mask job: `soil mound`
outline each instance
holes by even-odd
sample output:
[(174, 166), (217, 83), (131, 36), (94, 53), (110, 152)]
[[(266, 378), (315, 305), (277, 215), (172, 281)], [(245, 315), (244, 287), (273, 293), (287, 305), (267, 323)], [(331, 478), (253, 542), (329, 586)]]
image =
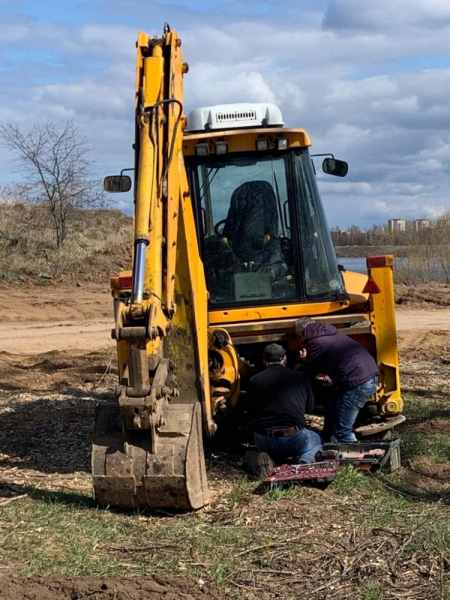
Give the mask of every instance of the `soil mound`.
[(46, 577), (37, 576), (24, 579), (2, 576), (0, 580), (0, 600), (137, 600), (223, 600), (227, 598), (226, 594), (216, 587), (200, 583), (191, 579), (179, 577), (159, 576), (138, 579), (113, 577), (106, 578), (92, 577), (77, 578), (56, 576)]
[(0, 281), (13, 282), (20, 281), (25, 284), (37, 284), (47, 286), (57, 283), (70, 284), (80, 282), (104, 282), (105, 287), (109, 287), (109, 278), (118, 274), (119, 270), (130, 268), (131, 260), (132, 218), (117, 210), (78, 210), (73, 212), (67, 226), (67, 237), (60, 247), (56, 247), (55, 232), (51, 226), (48, 214), (41, 206), (24, 204), (9, 204), (0, 202)]
[(396, 305), (405, 306), (409, 308), (425, 308), (429, 309), (434, 307), (437, 308), (450, 306), (450, 286), (446, 284), (442, 284), (431, 282), (426, 284), (413, 286), (401, 285), (395, 285)]

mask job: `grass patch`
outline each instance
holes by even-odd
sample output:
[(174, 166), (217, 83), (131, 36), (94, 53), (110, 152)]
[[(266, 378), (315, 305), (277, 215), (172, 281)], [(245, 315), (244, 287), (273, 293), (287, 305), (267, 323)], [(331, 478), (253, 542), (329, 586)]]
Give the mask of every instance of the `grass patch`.
[(417, 456), (426, 456), (433, 462), (438, 464), (447, 463), (450, 459), (450, 441), (447, 436), (440, 434), (426, 434), (410, 431), (402, 434), (402, 454), (404, 458), (413, 458)]
[(450, 460), (450, 440), (447, 434), (437, 431), (433, 431), (432, 425), (428, 426), (430, 422), (437, 419), (441, 422), (450, 421), (450, 407), (441, 402), (429, 402), (412, 397), (407, 396), (405, 403), (405, 414), (408, 420), (405, 427), (401, 429), (400, 433), (402, 441), (401, 451), (403, 459), (412, 459), (420, 456), (427, 458), (434, 463), (440, 464), (445, 463)]
[(418, 520), (413, 532), (415, 535), (404, 551), (404, 555), (411, 556), (416, 553), (422, 553), (439, 552), (444, 556), (448, 556), (450, 545), (450, 522), (443, 522), (438, 518), (435, 523), (425, 523), (429, 515), (424, 515), (423, 519)]
[(368, 583), (361, 586), (358, 591), (360, 600), (384, 600), (385, 596), (383, 591), (377, 583)]
[[(422, 422), (437, 418), (450, 419), (450, 406), (442, 402), (434, 401), (427, 401), (422, 398), (420, 399), (410, 394), (404, 394), (405, 408), (405, 414), (407, 417), (409, 426)], [(404, 428), (402, 426), (401, 433), (404, 433)]]
[(275, 488), (262, 495), (252, 493), (258, 484), (244, 479), (231, 482), (228, 496), (221, 495), (211, 508), (192, 514), (174, 514), (170, 516), (156, 512), (126, 512), (99, 510), (92, 506), (90, 498), (81, 494), (28, 491), (33, 495), (0, 508), (0, 534), (3, 539), (3, 560), (23, 576), (56, 574), (81, 576), (96, 575), (147, 576), (153, 574), (187, 575), (213, 582), (235, 592), (235, 598), (258, 598), (262, 589), (271, 597), (300, 597), (305, 594), (314, 597), (315, 588), (328, 583), (336, 590), (342, 589), (342, 598), (382, 598), (386, 590), (384, 578), (392, 579), (388, 569), (408, 570), (408, 587), (424, 581), (424, 572), (429, 573), (429, 586), (436, 584), (437, 567), (450, 543), (448, 507), (420, 502), (414, 504), (392, 492), (385, 485), (385, 476), (374, 478), (347, 467), (342, 470), (336, 482), (324, 491), (306, 487)]
[(15, 523), (12, 531), (6, 533), (8, 540), (8, 554), (11, 560), (19, 564), (21, 574), (26, 576), (38, 573), (48, 574), (55, 573), (82, 575), (86, 573), (103, 574), (107, 568), (97, 550), (101, 544), (113, 542), (126, 533), (127, 527), (111, 513), (94, 509), (88, 510), (84, 507), (78, 507), (58, 501), (43, 502), (38, 500), (29, 499), (2, 509), (0, 513), (0, 527), (6, 532), (9, 523)]
[(265, 500), (271, 502), (275, 501), (284, 500), (283, 499), (296, 497), (301, 489), (297, 486), (293, 485), (285, 487), (280, 487), (279, 485), (275, 485), (262, 494), (264, 499)]
[(351, 466), (344, 467), (341, 467), (337, 476), (333, 484), (333, 490), (340, 495), (348, 495), (352, 493), (356, 490), (366, 489), (371, 486), (370, 479), (361, 471)]
[(75, 506), (64, 502), (45, 502), (30, 498), (3, 508), (0, 512), (0, 529), (8, 540), (6, 554), (10, 563), (14, 563), (23, 577), (38, 574), (46, 575), (56, 573), (76, 576), (124, 574), (137, 576), (152, 573), (179, 573), (186, 572), (194, 576), (198, 574), (197, 564), (207, 564), (219, 584), (224, 582), (237, 567), (235, 555), (236, 548), (246, 549), (254, 534), (246, 531), (244, 527), (224, 527), (210, 524), (193, 515), (170, 519), (150, 518), (140, 513), (130, 514)]
[(243, 477), (237, 481), (231, 490), (228, 497), (228, 501), (230, 508), (233, 508), (247, 504), (251, 501), (251, 496), (254, 487), (254, 483), (248, 481), (247, 477)]

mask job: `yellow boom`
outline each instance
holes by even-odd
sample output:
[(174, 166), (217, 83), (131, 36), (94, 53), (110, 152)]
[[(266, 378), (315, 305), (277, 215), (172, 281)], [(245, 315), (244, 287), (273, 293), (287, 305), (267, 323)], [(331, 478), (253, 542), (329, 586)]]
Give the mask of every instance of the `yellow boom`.
[(182, 103), (183, 95), (182, 78), (188, 67), (182, 60), (181, 41), (175, 32), (166, 28), (163, 38), (151, 38), (140, 31), (137, 44), (136, 103), (136, 140), (134, 242), (132, 289), (129, 299), (116, 298), (115, 307), (116, 323), (114, 334), (119, 346), (120, 385), (117, 391), (118, 405), (103, 407), (97, 417), (93, 456), (94, 497), (102, 505), (127, 506), (152, 506), (178, 508), (200, 508), (208, 498), (202, 440), (202, 414), (206, 432), (212, 433), (216, 430), (210, 411), (208, 362), (207, 297), (205, 279), (199, 255), (194, 219), (182, 154), (182, 136), (186, 121)]

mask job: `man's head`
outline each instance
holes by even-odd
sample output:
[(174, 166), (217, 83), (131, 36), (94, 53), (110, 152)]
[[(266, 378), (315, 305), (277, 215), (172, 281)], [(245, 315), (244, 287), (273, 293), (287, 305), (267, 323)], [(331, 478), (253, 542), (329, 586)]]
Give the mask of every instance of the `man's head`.
[(273, 343), (268, 345), (264, 348), (263, 355), (263, 359), (266, 366), (273, 364), (286, 364), (286, 351), (282, 346), (278, 344)]
[(304, 332), (306, 328), (310, 325), (314, 323), (314, 322), (311, 318), (307, 317), (302, 317), (296, 321), (294, 327), (296, 336), (301, 340), (305, 339), (304, 338)]

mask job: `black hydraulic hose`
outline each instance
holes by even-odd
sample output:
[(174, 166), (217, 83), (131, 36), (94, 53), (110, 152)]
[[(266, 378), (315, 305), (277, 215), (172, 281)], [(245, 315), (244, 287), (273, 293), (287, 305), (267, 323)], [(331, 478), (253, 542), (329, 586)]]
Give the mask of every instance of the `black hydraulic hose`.
[(166, 179), (173, 157), (174, 148), (178, 129), (181, 119), (183, 112), (183, 106), (181, 102), (175, 99), (165, 99), (156, 103), (152, 107), (148, 107), (153, 111), (160, 106), (166, 104), (177, 104), (180, 110), (176, 120), (170, 145), (168, 159), (162, 178), (163, 184)]

